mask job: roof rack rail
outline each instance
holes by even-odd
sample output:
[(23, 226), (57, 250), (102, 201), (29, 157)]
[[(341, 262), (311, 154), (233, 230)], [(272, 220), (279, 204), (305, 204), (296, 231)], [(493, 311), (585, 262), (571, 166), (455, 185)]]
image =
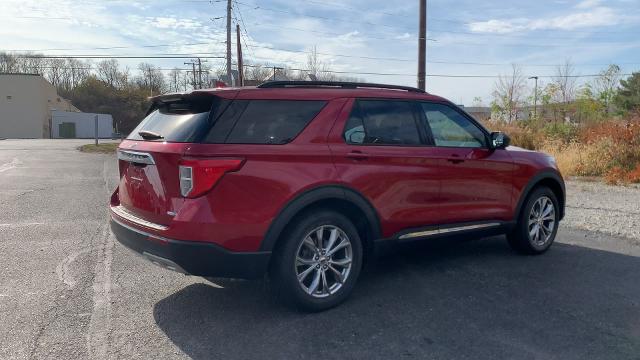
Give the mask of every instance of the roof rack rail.
[(270, 81), (257, 86), (257, 88), (276, 88), (299, 87), (335, 87), (347, 89), (364, 88), (388, 89), (397, 90), (401, 90), (410, 92), (425, 93), (425, 91), (417, 88), (405, 86), (370, 83), (348, 82), (320, 81)]

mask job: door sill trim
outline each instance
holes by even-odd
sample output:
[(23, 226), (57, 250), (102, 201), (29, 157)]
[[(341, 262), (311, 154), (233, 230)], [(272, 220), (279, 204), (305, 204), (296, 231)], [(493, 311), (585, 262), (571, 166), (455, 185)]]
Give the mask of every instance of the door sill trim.
[(491, 223), (475, 224), (455, 227), (441, 228), (430, 230), (413, 232), (401, 235), (398, 239), (402, 240), (418, 238), (453, 233), (474, 230), (478, 230), (482, 229), (499, 227), (503, 223), (495, 222), (489, 222)]

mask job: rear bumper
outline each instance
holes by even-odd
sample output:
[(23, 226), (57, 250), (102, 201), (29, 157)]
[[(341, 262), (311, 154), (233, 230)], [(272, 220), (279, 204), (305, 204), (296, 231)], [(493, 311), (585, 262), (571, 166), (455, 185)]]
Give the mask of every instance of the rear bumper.
[(111, 229), (117, 240), (125, 246), (160, 266), (176, 271), (195, 276), (221, 277), (249, 279), (261, 277), (266, 273), (271, 252), (255, 252), (251, 253), (237, 252), (232, 252), (214, 244), (199, 242), (172, 240), (147, 233), (126, 224), (112, 217), (111, 222)]

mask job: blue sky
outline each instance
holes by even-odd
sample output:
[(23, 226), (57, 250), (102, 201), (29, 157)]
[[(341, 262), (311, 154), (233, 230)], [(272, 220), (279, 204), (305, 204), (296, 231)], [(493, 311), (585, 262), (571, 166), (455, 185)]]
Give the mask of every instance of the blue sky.
[[(640, 0), (528, 1), (454, 1), (428, 0), (428, 27), (427, 70), (428, 74), (489, 76), (507, 73), (511, 63), (521, 64), (525, 76), (547, 76), (555, 73), (554, 65), (569, 59), (576, 65), (576, 74), (596, 74), (610, 63), (619, 64), (625, 73), (640, 69)], [(416, 85), (418, 1), (341, 0), (236, 0), (234, 16), (243, 26), (243, 40), (248, 46), (245, 50), (245, 62), (304, 68), (308, 51), (314, 46), (331, 69), (369, 81), (410, 85)], [(224, 56), (225, 24), (225, 13), (226, 1), (186, 0), (155, 1), (151, 0), (0, 0), (0, 50), (74, 49), (42, 51), (49, 54), (90, 54), (143, 55), (173, 53), (203, 53)], [(495, 78), (428, 77), (426, 90), (470, 106), (476, 96), (486, 104), (490, 102)], [(149, 60), (162, 67), (184, 66), (184, 60)], [(212, 67), (224, 66), (223, 59), (210, 59)], [(140, 60), (120, 61), (133, 69)], [(96, 50), (96, 47), (128, 47), (121, 49)], [(362, 73), (382, 73), (395, 75), (371, 75)], [(171, 46), (143, 47), (149, 45), (167, 45)]]

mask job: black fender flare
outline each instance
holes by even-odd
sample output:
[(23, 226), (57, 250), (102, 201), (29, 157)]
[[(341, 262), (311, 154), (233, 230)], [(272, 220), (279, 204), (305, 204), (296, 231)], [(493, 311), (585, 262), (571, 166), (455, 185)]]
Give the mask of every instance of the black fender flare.
[(564, 180), (557, 170), (543, 170), (531, 178), (521, 193), (515, 211), (515, 221), (518, 221), (519, 216), (526, 199), (534, 188), (542, 182), (546, 180), (552, 180), (561, 188), (561, 195), (558, 200), (561, 202), (559, 212), (560, 210), (560, 220), (565, 216), (566, 192)]
[(306, 191), (298, 195), (287, 203), (279, 212), (269, 227), (261, 244), (260, 251), (272, 251), (274, 248), (282, 232), (292, 219), (304, 209), (308, 206), (320, 201), (334, 199), (347, 201), (357, 207), (364, 213), (367, 220), (370, 225), (370, 230), (373, 240), (381, 238), (381, 228), (378, 215), (371, 203), (361, 194), (356, 190), (340, 185), (324, 185)]

